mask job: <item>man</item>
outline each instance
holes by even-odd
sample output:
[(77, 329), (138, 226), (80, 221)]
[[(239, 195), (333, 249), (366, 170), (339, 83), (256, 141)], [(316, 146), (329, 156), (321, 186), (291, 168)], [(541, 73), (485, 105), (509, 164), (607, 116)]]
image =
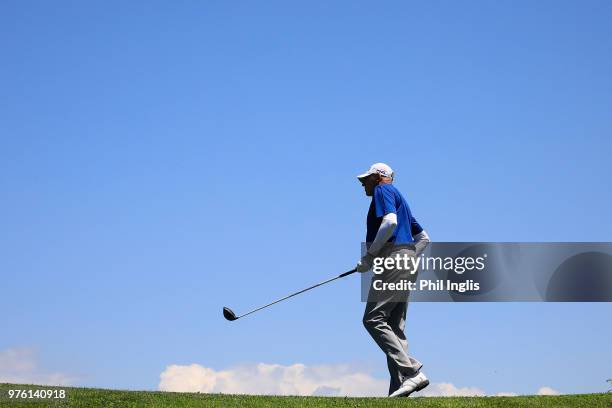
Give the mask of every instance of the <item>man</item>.
[[(366, 253), (356, 267), (359, 272), (365, 272), (370, 270), (376, 257), (386, 258), (407, 257), (416, 257), (423, 251), (429, 242), (429, 237), (412, 215), (408, 204), (396, 187), (392, 185), (395, 172), (385, 163), (374, 163), (367, 172), (358, 176), (367, 196), (372, 197), (367, 217)], [(373, 283), (375, 279), (388, 283), (399, 282), (403, 279), (416, 280), (416, 273), (399, 265), (394, 265), (373, 278), (369, 288), (368, 300), (363, 318), (363, 323), (368, 332), (386, 355), (390, 378), (389, 397), (407, 396), (426, 387), (430, 382), (420, 370), (423, 364), (407, 354), (407, 341), (404, 333), (408, 296), (408, 291), (383, 290), (375, 290)]]

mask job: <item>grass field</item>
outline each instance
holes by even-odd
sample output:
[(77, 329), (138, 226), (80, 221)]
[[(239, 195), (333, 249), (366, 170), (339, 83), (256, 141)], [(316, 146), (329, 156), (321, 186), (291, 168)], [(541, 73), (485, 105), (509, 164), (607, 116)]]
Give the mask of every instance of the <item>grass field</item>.
[[(612, 393), (552, 396), (486, 397), (427, 397), (388, 399), (382, 398), (294, 397), (232, 395), (138, 391), (123, 391), (87, 388), (52, 387), (28, 385), (0, 384), (0, 407), (77, 407), (81, 408), (94, 407), (116, 408), (133, 407), (294, 407), (423, 407), (574, 407), (612, 407)], [(12, 400), (8, 398), (8, 390), (25, 390), (50, 389), (57, 390), (66, 389), (66, 398), (53, 400)]]

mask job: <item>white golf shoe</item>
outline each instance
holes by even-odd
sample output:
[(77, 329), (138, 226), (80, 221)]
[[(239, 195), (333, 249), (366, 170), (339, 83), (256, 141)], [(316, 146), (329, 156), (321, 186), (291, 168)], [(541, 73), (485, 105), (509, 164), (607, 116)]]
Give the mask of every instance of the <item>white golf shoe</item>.
[(405, 379), (398, 390), (389, 395), (389, 397), (402, 397), (407, 396), (414, 392), (419, 391), (423, 389), (429, 385), (429, 381), (425, 375), (420, 371), (419, 373), (412, 377)]

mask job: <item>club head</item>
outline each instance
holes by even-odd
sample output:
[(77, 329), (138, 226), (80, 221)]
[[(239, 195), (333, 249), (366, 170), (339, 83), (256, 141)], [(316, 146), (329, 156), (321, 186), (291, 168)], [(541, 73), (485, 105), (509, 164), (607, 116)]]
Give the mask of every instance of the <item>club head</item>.
[(237, 319), (239, 319), (238, 318), (232, 310), (227, 307), (223, 307), (223, 316), (229, 321), (233, 321)]

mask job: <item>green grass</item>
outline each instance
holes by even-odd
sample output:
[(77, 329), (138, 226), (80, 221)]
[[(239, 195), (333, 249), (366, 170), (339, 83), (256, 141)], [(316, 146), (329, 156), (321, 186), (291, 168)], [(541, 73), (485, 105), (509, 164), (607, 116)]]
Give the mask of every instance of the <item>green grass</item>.
[[(135, 391), (125, 391), (85, 388), (36, 386), (30, 385), (0, 384), (0, 407), (77, 407), (81, 408), (96, 407), (112, 408), (145, 407), (288, 407), (405, 407), (515, 407), (612, 407), (612, 393), (551, 396), (486, 397), (425, 397), (388, 399), (384, 398), (292, 397), (237, 395)], [(8, 399), (9, 389), (65, 389), (67, 397), (63, 400), (24, 400), (16, 401)]]

